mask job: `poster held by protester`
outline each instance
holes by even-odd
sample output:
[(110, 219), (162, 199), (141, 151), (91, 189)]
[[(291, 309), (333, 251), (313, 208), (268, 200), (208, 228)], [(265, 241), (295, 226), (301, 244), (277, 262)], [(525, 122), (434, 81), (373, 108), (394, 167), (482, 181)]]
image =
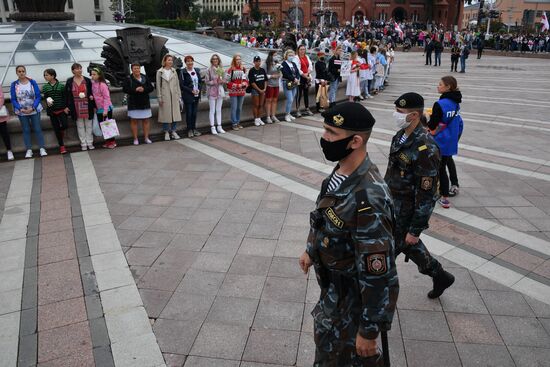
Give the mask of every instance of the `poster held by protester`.
[(341, 77), (349, 77), (351, 70), (352, 62), (349, 60), (345, 61), (342, 61), (340, 72)]

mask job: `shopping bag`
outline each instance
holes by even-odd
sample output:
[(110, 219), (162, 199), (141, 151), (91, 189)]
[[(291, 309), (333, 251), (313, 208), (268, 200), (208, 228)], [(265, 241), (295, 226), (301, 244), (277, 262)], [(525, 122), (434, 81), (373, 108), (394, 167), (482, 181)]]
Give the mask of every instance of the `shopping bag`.
[(101, 137), (103, 136), (103, 134), (99, 124), (98, 119), (96, 114), (95, 113), (93, 117), (92, 128), (92, 132), (94, 136)]
[(316, 100), (319, 102), (320, 108), (324, 109), (328, 108), (330, 104), (328, 98), (326, 84), (325, 86), (321, 85), (318, 90), (317, 97), (316, 95)]
[(108, 119), (100, 123), (101, 130), (103, 134), (103, 138), (107, 140), (116, 136), (119, 136), (119, 132), (117, 124), (115, 120), (113, 119)]

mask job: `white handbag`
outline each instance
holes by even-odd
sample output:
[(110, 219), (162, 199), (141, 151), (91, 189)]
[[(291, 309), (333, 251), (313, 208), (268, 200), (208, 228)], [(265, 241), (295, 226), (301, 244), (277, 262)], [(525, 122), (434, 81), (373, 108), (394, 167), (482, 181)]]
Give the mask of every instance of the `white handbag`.
[(3, 105), (0, 109), (0, 117), (7, 117), (9, 115), (8, 112), (8, 111), (5, 105)]

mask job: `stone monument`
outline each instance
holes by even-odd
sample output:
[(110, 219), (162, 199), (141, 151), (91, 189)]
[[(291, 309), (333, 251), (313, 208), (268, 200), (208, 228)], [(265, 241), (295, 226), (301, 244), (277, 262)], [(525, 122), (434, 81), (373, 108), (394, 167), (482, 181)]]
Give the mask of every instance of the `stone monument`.
[(18, 21), (59, 21), (74, 20), (74, 14), (72, 13), (65, 12), (65, 5), (67, 0), (15, 0), (18, 11), (11, 15), (11, 19)]

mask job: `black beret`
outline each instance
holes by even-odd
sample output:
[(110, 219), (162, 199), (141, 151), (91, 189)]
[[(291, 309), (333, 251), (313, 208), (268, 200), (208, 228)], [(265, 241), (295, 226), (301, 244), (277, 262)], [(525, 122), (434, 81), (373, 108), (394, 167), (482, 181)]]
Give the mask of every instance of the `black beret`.
[(412, 92), (404, 94), (396, 99), (394, 103), (397, 107), (405, 109), (424, 109), (424, 99), (420, 94)]
[(375, 123), (375, 119), (369, 111), (362, 105), (358, 103), (348, 102), (343, 102), (345, 103), (338, 104), (322, 113), (324, 119), (324, 123), (328, 125), (347, 130), (358, 131), (370, 131)]

